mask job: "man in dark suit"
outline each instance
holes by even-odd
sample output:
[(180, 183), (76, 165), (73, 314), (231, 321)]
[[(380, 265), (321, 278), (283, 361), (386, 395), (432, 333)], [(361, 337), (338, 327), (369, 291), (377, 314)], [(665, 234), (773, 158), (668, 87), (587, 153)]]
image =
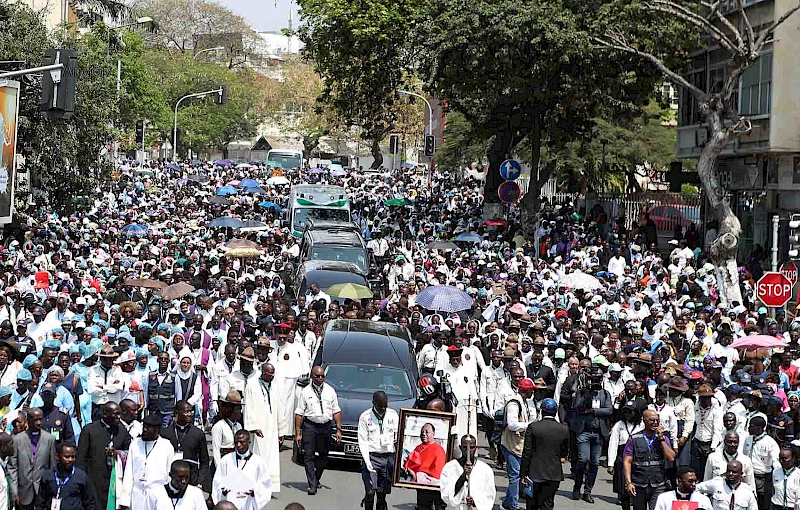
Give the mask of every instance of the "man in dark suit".
[(117, 450), (128, 450), (131, 442), (130, 436), (125, 428), (120, 423), (121, 410), (119, 405), (113, 402), (108, 402), (102, 406), (100, 419), (88, 424), (83, 430), (80, 436), (76, 461), (77, 467), (89, 474), (92, 480), (98, 508), (106, 509), (111, 473)]
[(42, 429), (43, 412), (38, 408), (33, 408), (28, 413), (28, 430), (15, 435), (13, 439), (15, 453), (13, 462), (9, 463), (9, 475), (12, 481), (12, 492), (18, 496), (19, 506), (24, 509), (29, 509), (33, 508), (34, 499), (39, 490), (42, 474), (56, 467), (55, 446), (55, 440), (52, 435)]
[(540, 378), (544, 380), (547, 386), (547, 389), (545, 393), (545, 398), (553, 398), (556, 384), (556, 378), (553, 370), (549, 367), (543, 364), (544, 354), (539, 350), (534, 350), (531, 357), (531, 363), (527, 367), (527, 377), (532, 380), (535, 380)]
[[(582, 368), (573, 394), (572, 403), (573, 410), (570, 425), (571, 431), (575, 434), (578, 459), (575, 472), (575, 483), (572, 493), (572, 500), (582, 499), (590, 504), (594, 502), (591, 494), (596, 478), (599, 466), (599, 459), (604, 440), (609, 436), (613, 400), (608, 392), (603, 389), (603, 368), (595, 366), (587, 370)], [(583, 497), (580, 492), (582, 483), (584, 487)]]
[[(555, 416), (558, 411), (558, 405), (553, 399), (545, 398), (541, 404), (542, 420), (530, 424), (527, 428), (525, 435), (520, 473), (521, 483), (524, 491), (532, 482), (533, 486), (533, 498), (527, 498), (527, 510), (552, 510), (554, 506), (554, 498), (563, 478), (562, 464), (566, 459), (569, 452), (569, 431), (567, 426), (556, 421)], [(530, 461), (535, 458), (535, 462)]]
[(176, 403), (173, 422), (161, 431), (161, 436), (171, 442), (177, 455), (182, 454), (182, 459), (190, 464), (190, 471), (189, 484), (195, 486), (199, 486), (209, 493), (211, 486), (208, 472), (210, 463), (206, 438), (204, 432), (192, 423), (194, 416), (194, 407), (184, 400), (180, 400)]

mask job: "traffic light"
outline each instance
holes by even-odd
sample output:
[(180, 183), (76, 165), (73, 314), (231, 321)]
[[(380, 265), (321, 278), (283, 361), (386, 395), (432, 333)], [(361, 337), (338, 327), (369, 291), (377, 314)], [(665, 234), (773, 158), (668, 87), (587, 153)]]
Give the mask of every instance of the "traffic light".
[(218, 105), (226, 105), (227, 103), (227, 85), (221, 85), (220, 87), (220, 91), (217, 96), (216, 101)]
[(432, 135), (426, 135), (425, 139), (424, 154), (427, 157), (433, 157), (435, 152), (435, 137)]
[(391, 135), (389, 141), (389, 150), (390, 154), (397, 154), (399, 151), (399, 136), (397, 135)]
[(796, 213), (791, 215), (789, 223), (789, 246), (788, 254), (790, 259), (796, 259), (800, 258), (800, 214)]
[(144, 145), (144, 120), (137, 120), (136, 125), (136, 129), (135, 138), (137, 146)]
[(61, 63), (65, 66), (61, 69), (43, 72), (42, 81), (42, 94), (39, 108), (49, 117), (67, 119), (73, 115), (75, 107), (76, 78), (78, 73), (78, 56), (76, 50), (50, 49), (45, 51), (44, 66)]

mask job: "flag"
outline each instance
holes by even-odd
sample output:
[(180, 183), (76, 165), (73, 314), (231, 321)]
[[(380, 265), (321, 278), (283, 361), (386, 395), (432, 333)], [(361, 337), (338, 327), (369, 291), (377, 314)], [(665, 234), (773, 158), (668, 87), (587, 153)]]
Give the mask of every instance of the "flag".
[(109, 492), (107, 505), (106, 510), (116, 510), (116, 460), (113, 465), (112, 470), (110, 477)]

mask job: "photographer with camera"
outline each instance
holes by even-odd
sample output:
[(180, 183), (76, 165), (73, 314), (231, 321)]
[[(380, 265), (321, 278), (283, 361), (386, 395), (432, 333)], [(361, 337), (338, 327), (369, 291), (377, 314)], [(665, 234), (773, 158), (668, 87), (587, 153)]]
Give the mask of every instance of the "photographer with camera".
[[(595, 482), (599, 466), (599, 459), (604, 441), (609, 435), (613, 400), (611, 396), (603, 387), (603, 369), (599, 367), (587, 367), (582, 361), (581, 368), (573, 384), (572, 409), (570, 427), (576, 438), (577, 460), (572, 496), (573, 500), (582, 499), (588, 503), (594, 503), (591, 493)], [(585, 487), (581, 498), (581, 485)]]
[(671, 446), (668, 433), (660, 425), (658, 413), (652, 410), (646, 410), (643, 414), (644, 430), (631, 436), (625, 446), (623, 453), (623, 467), (626, 491), (631, 498), (634, 510), (654, 509), (658, 496), (662, 493), (667, 491), (665, 461), (674, 461), (676, 456)]

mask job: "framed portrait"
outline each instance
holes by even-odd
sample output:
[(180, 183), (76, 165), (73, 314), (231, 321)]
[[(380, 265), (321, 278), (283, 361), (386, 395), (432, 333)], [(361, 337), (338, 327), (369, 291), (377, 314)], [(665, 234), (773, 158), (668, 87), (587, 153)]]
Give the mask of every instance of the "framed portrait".
[(455, 423), (456, 415), (452, 413), (417, 409), (401, 409), (399, 416), (398, 444), (393, 475), (393, 486), (406, 488), (438, 490), (442, 468), (453, 456), (454, 443), (451, 439), (450, 431)]

